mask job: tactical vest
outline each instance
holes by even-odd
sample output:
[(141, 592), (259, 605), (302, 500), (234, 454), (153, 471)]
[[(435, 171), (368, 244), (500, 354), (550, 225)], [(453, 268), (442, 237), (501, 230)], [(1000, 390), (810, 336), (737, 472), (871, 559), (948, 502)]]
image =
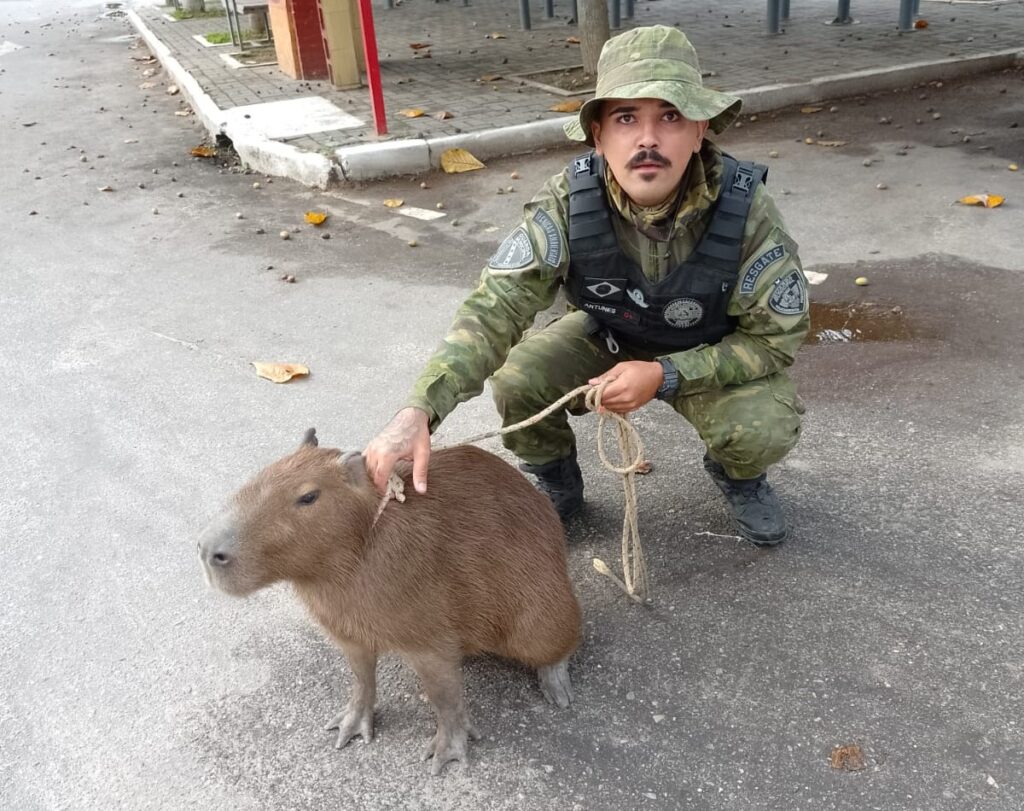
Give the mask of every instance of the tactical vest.
[(605, 189), (603, 160), (593, 152), (575, 159), (569, 166), (568, 242), (571, 262), (566, 283), (567, 298), (575, 307), (592, 315), (614, 353), (618, 341), (641, 349), (674, 351), (715, 343), (735, 330), (736, 319), (727, 314), (727, 307), (740, 270), (744, 228), (757, 185), (765, 180), (768, 167), (750, 162), (741, 162), (723, 153), (724, 169), (721, 192), (711, 209), (711, 219), (699, 243), (690, 256), (655, 284), (646, 278), (640, 266), (628, 258), (619, 246)]

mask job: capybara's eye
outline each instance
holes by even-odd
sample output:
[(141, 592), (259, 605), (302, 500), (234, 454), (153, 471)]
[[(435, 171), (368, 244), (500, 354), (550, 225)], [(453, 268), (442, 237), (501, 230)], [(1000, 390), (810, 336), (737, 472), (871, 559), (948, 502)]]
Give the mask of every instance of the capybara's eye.
[(320, 492), (319, 490), (315, 490), (308, 492), (299, 497), (298, 502), (299, 504), (306, 505), (314, 503), (319, 496)]

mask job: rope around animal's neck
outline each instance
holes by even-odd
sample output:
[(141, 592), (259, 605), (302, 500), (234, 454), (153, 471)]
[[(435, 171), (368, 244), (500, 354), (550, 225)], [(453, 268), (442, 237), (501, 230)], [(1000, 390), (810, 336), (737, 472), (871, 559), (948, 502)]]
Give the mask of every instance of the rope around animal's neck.
[[(642, 441), (634, 426), (623, 416), (617, 413), (601, 410), (601, 397), (607, 382), (597, 386), (584, 384), (569, 392), (541, 411), (523, 421), (495, 430), (475, 435), (453, 444), (439, 446), (439, 448), (470, 444), (523, 429), (537, 423), (581, 394), (585, 395), (585, 403), (588, 410), (597, 413), (599, 418), (597, 440), (599, 456), (606, 469), (623, 476), (624, 502), (624, 520), (621, 544), (623, 579), (619, 579), (601, 559), (595, 557), (592, 564), (598, 572), (610, 578), (636, 603), (649, 603), (647, 569), (638, 531), (635, 474), (644, 465)], [(609, 460), (604, 447), (604, 430), (609, 417), (617, 423), (620, 462), (617, 466)], [(392, 474), (387, 490), (378, 509), (378, 518), (391, 497), (404, 502), (403, 482), (396, 474)]]

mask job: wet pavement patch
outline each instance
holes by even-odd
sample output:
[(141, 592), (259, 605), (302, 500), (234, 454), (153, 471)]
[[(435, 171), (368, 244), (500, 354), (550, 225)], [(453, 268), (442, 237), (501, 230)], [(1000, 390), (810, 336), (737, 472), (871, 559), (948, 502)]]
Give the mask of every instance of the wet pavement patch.
[(894, 306), (871, 303), (832, 303), (812, 302), (810, 307), (811, 313), (811, 328), (804, 342), (809, 344), (842, 343), (865, 341), (899, 341), (913, 339), (919, 332), (899, 304)]

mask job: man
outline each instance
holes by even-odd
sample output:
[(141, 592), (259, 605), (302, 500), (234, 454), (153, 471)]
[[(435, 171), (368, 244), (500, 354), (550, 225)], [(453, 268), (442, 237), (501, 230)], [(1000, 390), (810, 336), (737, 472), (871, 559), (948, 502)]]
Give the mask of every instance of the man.
[[(431, 433), (458, 403), (479, 394), (488, 375), (504, 425), (526, 419), (582, 383), (608, 383), (601, 404), (610, 411), (627, 414), (656, 397), (666, 402), (695, 427), (707, 448), (703, 466), (725, 495), (740, 534), (757, 545), (775, 545), (788, 533), (781, 507), (764, 474), (769, 465), (781, 459), (798, 441), (802, 408), (784, 369), (792, 363), (809, 327), (807, 285), (792, 241), (762, 183), (765, 167), (731, 160), (705, 135), (724, 131), (739, 115), (740, 99), (703, 87), (696, 53), (681, 31), (655, 25), (626, 32), (606, 42), (599, 61), (596, 94), (565, 129), (569, 136), (594, 148), (550, 180), (524, 210), (523, 222), (507, 237), (484, 270), (479, 285), (458, 310), (449, 333), (413, 387), (406, 405), (365, 449), (367, 469), (382, 490), (397, 459), (412, 459), (414, 488), (425, 493)], [(567, 522), (583, 506), (583, 483), (566, 411), (503, 438)], [(563, 284), (572, 307), (567, 315), (520, 342), (523, 333)], [(572, 403), (568, 413), (581, 413), (582, 403)]]

